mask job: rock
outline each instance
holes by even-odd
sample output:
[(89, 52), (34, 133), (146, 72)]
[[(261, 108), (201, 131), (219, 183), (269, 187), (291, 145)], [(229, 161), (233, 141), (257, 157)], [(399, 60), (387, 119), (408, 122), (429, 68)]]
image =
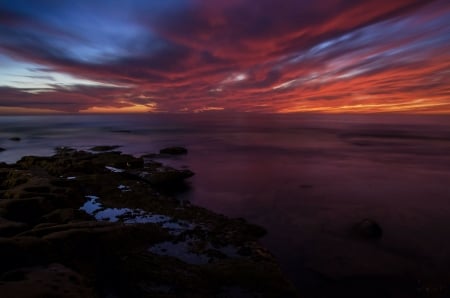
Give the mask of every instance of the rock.
[(25, 183), (29, 180), (29, 176), (26, 172), (17, 170), (13, 170), (13, 171), (4, 172), (2, 176), (5, 176), (2, 182), (3, 182), (2, 185), (7, 188), (9, 188), (9, 189), (14, 187)]
[(182, 147), (168, 147), (160, 150), (160, 154), (178, 155), (188, 154), (188, 150), (186, 148)]
[(142, 168), (144, 166), (144, 162), (143, 158), (136, 158), (130, 155), (124, 154), (119, 153), (121, 152), (104, 152), (94, 156), (96, 157), (90, 161), (95, 165), (102, 167), (109, 166), (115, 167), (123, 169), (128, 168), (134, 169), (138, 168)]
[(80, 210), (75, 209), (71, 208), (61, 208), (63, 209), (58, 209), (51, 212), (50, 213), (43, 216), (43, 220), (50, 222), (57, 223), (70, 223), (68, 222), (87, 220), (91, 219), (91, 216)]
[(378, 239), (382, 237), (383, 231), (380, 225), (375, 221), (371, 219), (365, 219), (353, 225), (352, 231), (355, 236), (362, 239)]
[(101, 146), (96, 146), (89, 149), (89, 150), (99, 152), (110, 151), (121, 147), (122, 146), (115, 145), (111, 146), (105, 145)]
[(159, 154), (154, 153), (151, 153), (143, 155), (142, 154), (141, 158), (145, 158), (149, 159), (154, 158), (159, 158), (163, 157)]
[(0, 277), (0, 292), (2, 298), (11, 298), (58, 297), (87, 297), (97, 297), (93, 289), (89, 286), (84, 277), (63, 265), (55, 263), (47, 266), (43, 266), (27, 268), (20, 268), (3, 273)]
[(51, 211), (55, 208), (55, 204), (49, 199), (42, 197), (31, 197), (33, 198), (19, 199), (6, 199), (0, 200), (0, 209), (3, 209), (2, 213), (3, 217), (9, 220), (22, 222), (29, 223), (33, 224), (38, 222), (41, 216)]
[(6, 150), (6, 149), (0, 147), (0, 152), (2, 152)]
[(237, 252), (239, 255), (246, 256), (250, 256), (253, 252), (253, 251), (250, 247), (246, 246), (244, 246), (240, 248), (239, 249)]
[(61, 146), (59, 147), (55, 147), (54, 149), (57, 154), (60, 155), (75, 153), (76, 151), (77, 150), (69, 147)]
[(156, 186), (162, 186), (166, 185), (177, 184), (194, 175), (193, 171), (187, 170), (176, 170), (172, 169), (172, 170), (165, 171), (152, 173), (152, 174), (146, 177), (150, 184)]
[(9, 140), (13, 141), (17, 141), (15, 142), (20, 141), (21, 141), (21, 138), (19, 137), (13, 137), (9, 138)]
[(34, 265), (39, 263), (44, 262), (48, 259), (48, 248), (43, 241), (35, 237), (21, 237), (17, 235), (13, 237), (0, 237), (0, 274), (5, 271), (24, 266)]
[[(266, 233), (263, 228), (251, 224), (242, 219), (231, 219), (186, 202), (182, 203), (169, 193), (194, 173), (187, 169), (178, 170), (150, 161), (117, 152), (105, 152), (95, 153), (63, 147), (56, 149), (56, 155), (49, 157), (26, 156), (15, 164), (0, 168), (0, 273), (0, 297), (199, 297), (217, 297), (217, 289), (228, 285), (244, 290), (248, 297), (296, 297), (295, 290), (283, 275), (273, 256), (256, 241)], [(156, 255), (148, 248), (162, 243), (181, 243), (176, 248), (179, 255), (195, 252), (210, 260), (208, 264), (199, 265), (187, 263), (176, 255)], [(117, 216), (97, 217), (102, 212), (111, 212)], [(89, 204), (94, 205), (95, 212), (87, 212)], [(188, 150), (174, 150), (183, 155)], [(239, 255), (232, 253), (235, 248)], [(122, 215), (116, 215), (126, 209)]]
[(0, 217), (0, 237), (9, 237), (20, 233), (28, 229), (29, 228), (27, 224), (20, 222), (11, 221), (4, 218)]

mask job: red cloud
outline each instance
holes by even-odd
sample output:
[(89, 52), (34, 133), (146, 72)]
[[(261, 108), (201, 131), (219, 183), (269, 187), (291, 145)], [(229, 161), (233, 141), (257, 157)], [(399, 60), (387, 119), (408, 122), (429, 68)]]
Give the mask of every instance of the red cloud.
[[(412, 112), (431, 112), (450, 111), (449, 98), (450, 41), (445, 28), (449, 27), (450, 5), (445, 1), (402, 0), (398, 1), (338, 1), (334, 0), (310, 1), (287, 0), (280, 3), (268, 0), (257, 1), (235, 0), (219, 2), (196, 1), (187, 9), (151, 18), (137, 14), (134, 18), (142, 28), (157, 36), (161, 46), (148, 52), (113, 57), (107, 62), (77, 60), (40, 35), (40, 29), (7, 31), (5, 41), (0, 41), (0, 51), (18, 60), (24, 60), (41, 65), (50, 70), (113, 85), (119, 87), (55, 87), (52, 91), (33, 93), (6, 87), (0, 89), (0, 106), (38, 107), (71, 112), (97, 107), (116, 107), (147, 106), (153, 110), (177, 112), (225, 109), (235, 111), (280, 112), (308, 111), (337, 112), (407, 111)], [(13, 26), (14, 21), (11, 16), (5, 26)], [(21, 27), (28, 24), (21, 19)], [(140, 40), (144, 45), (152, 41)], [(125, 48), (134, 46), (128, 43)]]

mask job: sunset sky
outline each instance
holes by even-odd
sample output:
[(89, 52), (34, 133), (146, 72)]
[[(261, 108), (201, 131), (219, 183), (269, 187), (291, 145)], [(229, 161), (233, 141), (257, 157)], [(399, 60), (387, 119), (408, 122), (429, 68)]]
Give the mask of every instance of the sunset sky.
[(7, 113), (90, 112), (200, 112), (211, 111), (248, 112), (325, 112), (329, 113), (372, 112), (450, 113), (450, 1), (401, 0), (156, 0), (111, 1), (0, 0), (0, 113)]

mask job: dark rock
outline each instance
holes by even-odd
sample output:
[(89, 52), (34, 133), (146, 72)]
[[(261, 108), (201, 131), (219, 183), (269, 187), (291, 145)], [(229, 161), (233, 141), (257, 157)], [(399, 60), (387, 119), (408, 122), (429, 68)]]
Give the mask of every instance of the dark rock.
[(6, 173), (6, 177), (3, 182), (3, 186), (7, 188), (12, 188), (19, 185), (26, 183), (29, 179), (29, 177), (25, 171), (13, 170), (14, 171), (9, 171)]
[(50, 200), (46, 198), (42, 197), (32, 197), (34, 198), (18, 199), (8, 199), (0, 200), (0, 209), (3, 209), (3, 217), (9, 220), (30, 223), (36, 223), (39, 221), (40, 217), (54, 209), (55, 207), (54, 203)]
[(383, 231), (381, 227), (376, 221), (369, 219), (365, 219), (357, 223), (352, 227), (352, 231), (355, 236), (362, 239), (378, 239), (382, 237)]
[(39, 263), (47, 258), (47, 252), (46, 254), (47, 247), (43, 241), (35, 237), (19, 237), (18, 235), (13, 237), (0, 237), (0, 273), (23, 266), (33, 265)]
[(144, 162), (143, 158), (136, 158), (130, 155), (124, 154), (119, 153), (121, 152), (104, 152), (106, 153), (101, 153), (97, 155), (91, 160), (92, 164), (98, 165), (100, 167), (110, 166), (119, 168), (123, 169), (130, 168), (132, 169), (141, 168), (144, 166)]
[(205, 251), (205, 253), (209, 258), (214, 259), (226, 259), (228, 256), (219, 250), (215, 249), (209, 249)]
[(109, 151), (114, 150), (121, 147), (121, 146), (116, 145), (114, 146), (110, 146), (107, 145), (103, 146), (96, 146), (89, 149), (89, 150), (99, 152)]
[[(155, 162), (144, 163), (144, 159), (116, 152), (91, 153), (63, 147), (56, 149), (56, 155), (49, 157), (25, 157), (15, 164), (0, 169), (0, 293), (1, 297), (179, 297), (216, 297), (218, 288), (231, 284), (244, 289), (249, 297), (295, 297), (295, 290), (283, 276), (274, 258), (256, 241), (266, 232), (263, 228), (248, 223), (243, 219), (231, 219), (188, 203), (182, 204), (168, 193), (195, 173), (187, 169), (177, 170)], [(148, 248), (163, 243), (184, 243), (197, 243), (194, 253), (210, 259), (208, 264), (199, 265), (186, 263), (176, 255), (156, 255)], [(116, 217), (117, 222), (98, 220), (94, 217), (101, 212), (126, 208), (130, 210), (126, 215)], [(145, 215), (167, 218), (167, 222), (130, 223), (125, 220)], [(239, 256), (227, 254), (220, 249), (228, 246), (242, 248)], [(85, 205), (101, 203), (97, 213), (88, 211)], [(94, 203), (90, 196), (98, 196)]]
[(57, 223), (67, 223), (75, 221), (83, 221), (91, 219), (91, 216), (80, 210), (75, 209), (71, 208), (64, 208), (62, 209), (58, 209), (53, 211), (48, 214), (47, 214), (42, 217), (45, 221)]
[(97, 296), (92, 288), (88, 284), (83, 276), (69, 268), (60, 264), (52, 264), (45, 266), (17, 269), (4, 273), (0, 278), (0, 292), (2, 298), (14, 298), (19, 297), (23, 298), (42, 297), (84, 297), (88, 298)]
[(6, 150), (6, 149), (0, 147), (0, 152), (2, 152)]
[(7, 237), (15, 235), (28, 229), (29, 228), (27, 224), (20, 222), (11, 221), (0, 217), (0, 237)]
[(112, 132), (119, 133), (130, 133), (133, 131), (129, 130), (112, 130)]
[(188, 150), (186, 148), (182, 147), (166, 147), (168, 148), (161, 149), (160, 152), (162, 154), (176, 155), (180, 155), (187, 154), (188, 152)]
[(62, 147), (57, 147), (54, 149), (57, 154), (60, 155), (68, 154), (72, 154), (76, 152), (76, 149), (70, 148), (71, 147), (60, 146)]
[(151, 160), (149, 161), (145, 161), (145, 166), (147, 167), (154, 168), (158, 168), (163, 166), (163, 164), (159, 162)]
[(145, 178), (151, 185), (158, 186), (164, 186), (176, 184), (180, 183), (186, 179), (191, 177), (195, 174), (192, 171), (188, 170), (181, 170), (169, 169), (165, 171), (151, 173), (150, 175), (145, 176)]
[(246, 246), (244, 246), (240, 248), (239, 249), (237, 252), (239, 255), (246, 256), (250, 256), (253, 252), (253, 251), (250, 247)]
[(142, 154), (141, 158), (150, 158), (148, 159), (153, 158), (159, 158), (162, 156), (159, 154), (154, 153), (151, 153), (143, 155)]
[(9, 140), (14, 141), (21, 141), (21, 138), (19, 137), (12, 137), (10, 138), (9, 139)]

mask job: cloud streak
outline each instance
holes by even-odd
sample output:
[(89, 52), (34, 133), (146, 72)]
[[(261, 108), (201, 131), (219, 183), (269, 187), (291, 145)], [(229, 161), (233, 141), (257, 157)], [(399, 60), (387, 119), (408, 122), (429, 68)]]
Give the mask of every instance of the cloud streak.
[(23, 108), (53, 110), (63, 112), (95, 111), (114, 112), (164, 111), (171, 112), (197, 112), (215, 110), (265, 112), (403, 112), (450, 113), (450, 4), (446, 1), (402, 0), (398, 1), (322, 0), (316, 2), (287, 0), (280, 3), (270, 0), (253, 1), (247, 0), (214, 1), (186, 0), (165, 1), (123, 1), (111, 6), (104, 2), (78, 1), (74, 4), (45, 1), (18, 1), (0, 4), (0, 86), (0, 111)]

